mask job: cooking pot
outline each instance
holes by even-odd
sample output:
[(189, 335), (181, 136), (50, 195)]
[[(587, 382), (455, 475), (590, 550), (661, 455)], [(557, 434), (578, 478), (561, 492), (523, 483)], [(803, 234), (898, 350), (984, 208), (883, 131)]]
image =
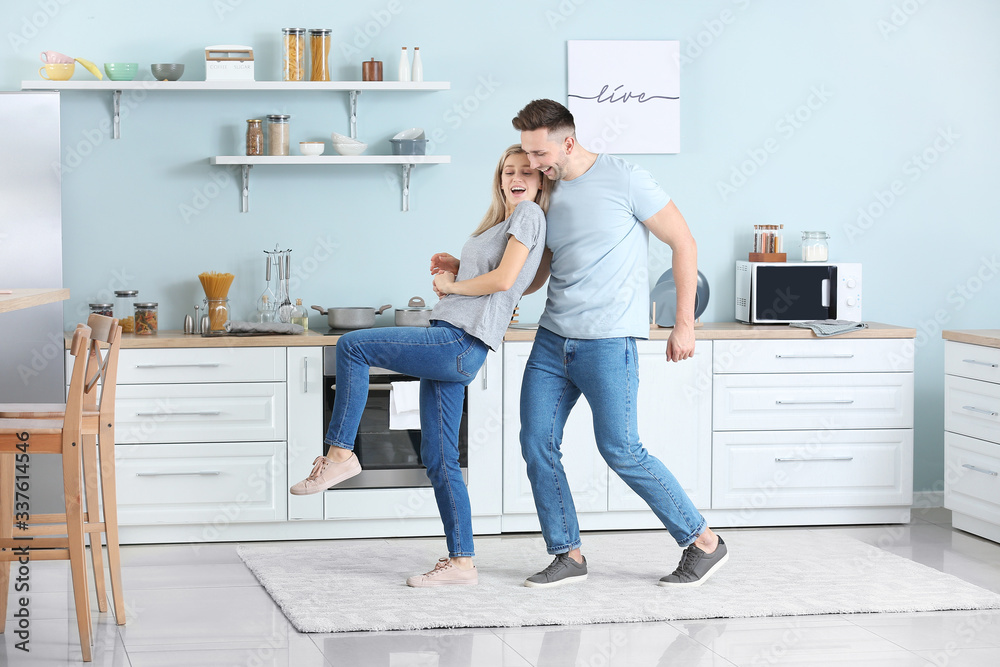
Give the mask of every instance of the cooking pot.
[(421, 297), (417, 296), (410, 299), (407, 308), (399, 308), (395, 309), (395, 326), (409, 326), (426, 327), (430, 325), (430, 315), (433, 309), (426, 306), (425, 302)]
[(325, 309), (315, 305), (310, 307), (328, 316), (329, 326), (334, 329), (343, 329), (348, 330), (369, 328), (375, 325), (375, 314), (380, 314), (393, 306), (386, 304), (377, 309), (369, 307), (337, 307)]

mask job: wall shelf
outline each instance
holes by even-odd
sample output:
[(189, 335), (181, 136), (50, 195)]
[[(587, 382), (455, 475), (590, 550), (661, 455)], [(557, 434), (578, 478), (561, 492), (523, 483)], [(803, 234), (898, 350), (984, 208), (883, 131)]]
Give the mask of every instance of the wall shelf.
[(338, 156), (214, 156), (210, 158), (210, 164), (219, 165), (240, 166), (242, 173), (241, 200), (241, 212), (249, 212), (249, 170), (256, 165), (401, 165), (403, 182), (402, 191), (402, 208), (404, 212), (409, 210), (410, 171), (417, 164), (446, 164), (451, 162), (450, 156), (427, 156), (415, 155), (407, 156), (385, 155)]

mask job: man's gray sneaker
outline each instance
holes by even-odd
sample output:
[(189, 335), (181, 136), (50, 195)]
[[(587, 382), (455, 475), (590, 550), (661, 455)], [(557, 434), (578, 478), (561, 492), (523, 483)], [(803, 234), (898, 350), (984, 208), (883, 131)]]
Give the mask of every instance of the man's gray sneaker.
[(526, 579), (524, 585), (528, 587), (554, 587), (572, 583), (582, 582), (587, 579), (587, 568), (585, 556), (582, 564), (578, 563), (565, 553), (556, 555), (552, 563), (540, 572)]
[(728, 549), (720, 536), (718, 545), (713, 553), (708, 554), (693, 544), (689, 545), (685, 550), (678, 566), (673, 573), (664, 577), (659, 580), (659, 586), (682, 586), (695, 587), (702, 584), (728, 560)]

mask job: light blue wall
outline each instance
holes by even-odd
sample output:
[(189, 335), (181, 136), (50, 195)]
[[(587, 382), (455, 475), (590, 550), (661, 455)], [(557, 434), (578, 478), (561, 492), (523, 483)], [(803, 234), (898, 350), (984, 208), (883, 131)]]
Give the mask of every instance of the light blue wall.
[[(383, 153), (395, 131), (414, 126), (445, 133), (435, 152), (452, 155), (452, 164), (416, 168), (410, 213), (400, 212), (399, 174), (390, 166), (255, 168), (251, 174), (250, 213), (241, 215), (234, 170), (208, 165), (209, 155), (241, 153), (244, 119), (280, 112), (292, 114), (292, 142), (348, 132), (347, 95), (328, 93), (126, 93), (121, 141), (108, 138), (111, 94), (63, 94), (65, 283), (74, 293), (65, 310), (67, 327), (82, 318), (87, 303), (124, 286), (160, 303), (162, 328), (176, 328), (201, 294), (196, 275), (210, 269), (238, 275), (231, 296), (245, 314), (262, 288), (261, 249), (292, 247), (299, 282), (293, 293), (309, 305), (401, 305), (415, 293), (430, 299), (428, 256), (442, 249), (456, 254), (487, 205), (490, 172), (501, 149), (518, 139), (509, 120), (526, 101), (543, 96), (565, 101), (567, 39), (675, 39), (687, 57), (682, 69), (682, 153), (637, 156), (673, 196), (699, 241), (700, 265), (713, 289), (705, 321), (733, 319), (733, 260), (744, 257), (753, 223), (784, 223), (789, 247), (806, 228), (830, 231), (832, 259), (864, 263), (865, 319), (917, 327), (916, 490), (941, 489), (942, 351), (939, 328), (998, 328), (998, 203), (989, 184), (997, 180), (1000, 52), (1000, 4), (987, 0), (724, 0), (677, 2), (546, 1), (514, 4), (387, 1), (268, 3), (258, 0), (175, 0), (169, 3), (51, 0), (12, 0), (0, 19), (0, 89), (19, 89), (21, 80), (37, 78), (38, 52), (49, 49), (95, 61), (139, 61), (145, 79), (151, 62), (185, 62), (187, 80), (204, 78), (203, 46), (226, 42), (255, 47), (258, 79), (278, 79), (281, 26), (332, 27), (334, 79), (359, 79), (360, 61), (375, 56), (393, 77), (400, 45), (421, 46), (427, 80), (450, 80), (450, 91), (412, 94), (363, 93), (360, 135)], [(660, 245), (651, 251), (651, 281), (669, 266), (669, 250)], [(544, 301), (537, 295), (522, 301), (522, 320), (536, 320)], [(759, 167), (746, 161), (766, 147), (776, 148)], [(859, 208), (871, 210), (875, 217), (858, 225)], [(928, 163), (922, 170), (912, 160), (924, 154)], [(719, 183), (739, 186), (724, 195)], [(783, 119), (799, 114), (798, 128)], [(752, 175), (731, 180), (739, 169)], [(90, 78), (78, 67), (75, 80)]]

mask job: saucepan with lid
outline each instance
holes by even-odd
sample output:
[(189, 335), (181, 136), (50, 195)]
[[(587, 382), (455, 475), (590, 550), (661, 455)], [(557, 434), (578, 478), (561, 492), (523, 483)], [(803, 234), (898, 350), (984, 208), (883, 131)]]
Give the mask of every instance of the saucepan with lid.
[(417, 295), (409, 300), (406, 308), (395, 308), (395, 326), (413, 326), (426, 327), (430, 325), (430, 315), (433, 309), (426, 306), (424, 299)]
[(369, 328), (375, 325), (375, 314), (380, 314), (393, 306), (387, 304), (378, 308), (366, 307), (334, 307), (325, 309), (313, 304), (311, 308), (328, 317), (329, 326), (334, 329), (341, 329), (348, 330)]

